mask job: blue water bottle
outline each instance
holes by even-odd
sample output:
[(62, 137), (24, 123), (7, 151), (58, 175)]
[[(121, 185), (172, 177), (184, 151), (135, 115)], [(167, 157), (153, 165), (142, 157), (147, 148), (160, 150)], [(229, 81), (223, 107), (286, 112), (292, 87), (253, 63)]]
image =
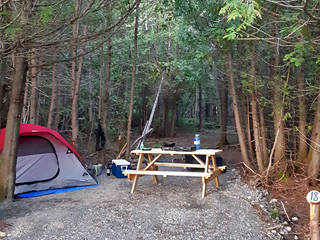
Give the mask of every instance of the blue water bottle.
[(200, 139), (199, 134), (196, 134), (194, 138), (194, 144), (196, 148), (196, 150), (199, 150), (200, 148)]

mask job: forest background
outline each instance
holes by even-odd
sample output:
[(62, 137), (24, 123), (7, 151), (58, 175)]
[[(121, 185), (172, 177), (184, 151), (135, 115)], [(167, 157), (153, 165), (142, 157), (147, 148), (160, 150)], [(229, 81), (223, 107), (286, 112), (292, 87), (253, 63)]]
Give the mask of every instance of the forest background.
[[(310, 183), (316, 185), (318, 181), (320, 158), (319, 146), (320, 142), (319, 47), (320, 10), (319, 1), (313, 0), (300, 1), (248, 0), (213, 1), (209, 0), (164, 0), (160, 1), (118, 0), (64, 1), (0, 0), (0, 128), (6, 128), (5, 144), (0, 159), (0, 200), (12, 199), (16, 165), (19, 123), (29, 123), (43, 125), (58, 131), (87, 153), (93, 149), (87, 144), (99, 118), (109, 140), (114, 142), (119, 136), (130, 144), (132, 128), (142, 129), (147, 122), (161, 82), (162, 89), (152, 125), (153, 130), (159, 137), (174, 136), (176, 132), (183, 128), (199, 132), (206, 128), (220, 128), (220, 148), (228, 144), (227, 134), (228, 126), (236, 126), (243, 163), (247, 170), (255, 173), (266, 186), (270, 186), (274, 180), (288, 181), (298, 174), (308, 178)], [(103, 150), (100, 158), (105, 159)]]

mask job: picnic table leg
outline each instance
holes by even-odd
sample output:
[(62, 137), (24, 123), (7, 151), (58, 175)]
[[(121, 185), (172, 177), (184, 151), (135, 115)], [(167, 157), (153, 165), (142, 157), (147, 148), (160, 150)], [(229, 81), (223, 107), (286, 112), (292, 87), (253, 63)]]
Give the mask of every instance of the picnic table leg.
[(203, 176), (202, 178), (203, 184), (202, 197), (203, 199), (206, 195), (207, 183), (205, 178)]
[[(202, 197), (203, 198), (206, 196), (207, 182), (205, 178), (206, 177), (202, 177), (203, 186)], [(207, 154), (206, 159), (204, 173), (208, 173), (209, 167), (209, 157)]]
[[(152, 154), (148, 154), (148, 159), (150, 164), (152, 162), (153, 158)], [(154, 176), (154, 181), (157, 185), (158, 183), (158, 178), (155, 174)], [(154, 163), (150, 168), (150, 169), (156, 171), (154, 170), (158, 170), (159, 169), (155, 168)]]
[[(215, 158), (215, 155), (211, 155), (212, 162), (213, 168), (214, 170), (218, 169)], [(219, 180), (218, 176), (214, 179), (216, 179), (216, 185), (218, 189), (219, 186)]]
[[(133, 184), (131, 192), (132, 194), (136, 189), (137, 185), (139, 177), (140, 177), (139, 175), (135, 175), (134, 178)], [(141, 168), (144, 156), (144, 154), (139, 154), (139, 158), (136, 170), (140, 170)]]

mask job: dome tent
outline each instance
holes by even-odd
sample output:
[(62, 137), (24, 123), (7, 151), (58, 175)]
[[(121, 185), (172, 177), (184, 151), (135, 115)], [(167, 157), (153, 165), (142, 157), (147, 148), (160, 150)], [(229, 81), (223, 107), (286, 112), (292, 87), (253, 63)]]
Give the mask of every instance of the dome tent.
[[(17, 195), (30, 192), (43, 192), (43, 194), (33, 194), (33, 196), (54, 193), (54, 191), (45, 192), (48, 190), (60, 189), (58, 192), (64, 191), (62, 189), (66, 189), (65, 191), (71, 191), (67, 188), (76, 187), (91, 186), (97, 184), (96, 180), (88, 173), (82, 164), (83, 160), (79, 154), (58, 132), (42, 126), (30, 124), (21, 124), (16, 168), (16, 181), (14, 194)], [(0, 131), (0, 155), (3, 148), (5, 136), (5, 128)]]

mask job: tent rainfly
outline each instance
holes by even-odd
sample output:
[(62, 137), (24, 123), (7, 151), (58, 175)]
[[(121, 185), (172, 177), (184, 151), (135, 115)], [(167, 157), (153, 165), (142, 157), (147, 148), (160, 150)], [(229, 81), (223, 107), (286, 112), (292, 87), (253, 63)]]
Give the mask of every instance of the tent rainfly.
[[(91, 186), (97, 184), (96, 180), (87, 172), (80, 161), (84, 161), (79, 154), (58, 132), (42, 126), (30, 124), (20, 124), (20, 135), (18, 149), (18, 153), (16, 169), (16, 181), (14, 194), (17, 195), (29, 192), (35, 192), (54, 189), (65, 189), (73, 187)], [(2, 151), (4, 143), (6, 129), (2, 129), (0, 132), (0, 155)], [(39, 194), (42, 195), (49, 193)]]

